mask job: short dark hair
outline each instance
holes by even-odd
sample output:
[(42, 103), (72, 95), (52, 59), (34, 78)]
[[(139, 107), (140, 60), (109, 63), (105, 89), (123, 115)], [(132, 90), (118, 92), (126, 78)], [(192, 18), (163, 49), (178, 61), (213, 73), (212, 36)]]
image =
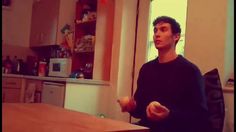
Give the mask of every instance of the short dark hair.
[(172, 33), (174, 34), (178, 33), (181, 34), (181, 29), (179, 23), (173, 18), (166, 16), (159, 16), (161, 17), (157, 17), (153, 22), (153, 26), (154, 26), (159, 23), (164, 22), (165, 23), (169, 23), (171, 26)]

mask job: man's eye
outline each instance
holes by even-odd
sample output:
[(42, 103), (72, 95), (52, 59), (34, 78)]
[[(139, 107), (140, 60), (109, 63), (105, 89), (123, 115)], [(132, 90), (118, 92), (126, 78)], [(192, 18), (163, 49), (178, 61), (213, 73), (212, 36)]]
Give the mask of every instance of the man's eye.
[(164, 27), (159, 30), (163, 31), (167, 31), (167, 29), (168, 28)]
[(155, 27), (153, 31), (154, 31), (155, 34), (157, 31), (157, 29)]

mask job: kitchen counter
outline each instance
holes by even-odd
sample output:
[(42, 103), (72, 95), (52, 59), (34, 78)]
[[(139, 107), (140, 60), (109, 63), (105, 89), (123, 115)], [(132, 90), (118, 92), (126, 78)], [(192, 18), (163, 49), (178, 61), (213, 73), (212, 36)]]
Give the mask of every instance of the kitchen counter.
[(2, 74), (2, 77), (14, 77), (21, 78), (32, 79), (46, 81), (54, 81), (58, 82), (73, 83), (83, 84), (98, 85), (105, 85), (107, 86), (111, 84), (107, 81), (100, 80), (88, 79), (82, 79), (70, 78), (54, 77), (47, 77), (33, 76), (27, 75), (11, 74)]

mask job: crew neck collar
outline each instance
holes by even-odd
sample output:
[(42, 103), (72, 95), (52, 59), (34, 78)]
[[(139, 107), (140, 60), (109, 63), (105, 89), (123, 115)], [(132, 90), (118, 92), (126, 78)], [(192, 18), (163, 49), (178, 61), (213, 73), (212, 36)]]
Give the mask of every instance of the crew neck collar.
[(158, 57), (156, 58), (156, 62), (159, 64), (164, 65), (173, 63), (177, 60), (183, 56), (180, 55), (176, 55), (178, 56), (174, 59), (167, 62), (161, 63), (160, 63), (158, 58), (160, 57)]

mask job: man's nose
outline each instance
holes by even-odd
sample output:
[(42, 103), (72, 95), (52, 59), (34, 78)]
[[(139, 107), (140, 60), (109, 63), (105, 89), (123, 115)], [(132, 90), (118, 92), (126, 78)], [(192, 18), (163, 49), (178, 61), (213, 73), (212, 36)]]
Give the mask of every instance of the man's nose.
[(154, 34), (155, 37), (159, 37), (160, 36), (160, 32), (156, 31)]

